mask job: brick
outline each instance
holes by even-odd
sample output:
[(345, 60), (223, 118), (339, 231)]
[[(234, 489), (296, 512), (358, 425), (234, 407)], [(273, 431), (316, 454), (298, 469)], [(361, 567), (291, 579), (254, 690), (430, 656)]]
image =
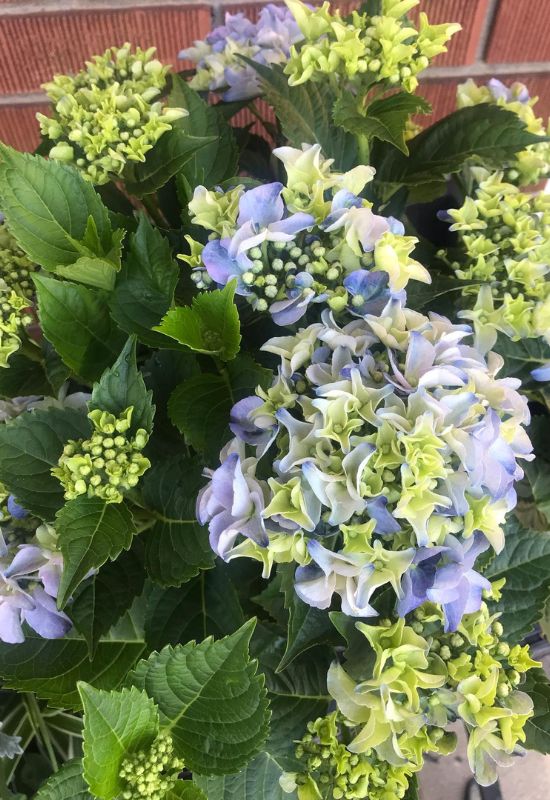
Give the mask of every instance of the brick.
[(421, 82), (418, 93), (432, 104), (433, 111), (432, 115), (419, 115), (417, 120), (420, 124), (425, 125), (432, 123), (456, 110), (456, 86), (463, 81), (453, 80), (429, 81)]
[(129, 41), (142, 47), (157, 46), (160, 59), (175, 66), (182, 64), (176, 60), (179, 50), (198, 38), (203, 38), (211, 27), (211, 7), (207, 5), (141, 8), (115, 11), (84, 11), (7, 16), (0, 18), (0, 93), (12, 94), (36, 90), (57, 72), (75, 72), (82, 68), (84, 61), (94, 54), (103, 52), (107, 47)]
[(39, 126), (35, 116), (38, 111), (44, 112), (48, 107), (44, 104), (33, 103), (24, 105), (0, 106), (0, 141), (23, 151), (33, 151), (39, 143), (40, 139)]
[(528, 62), (541, 62), (550, 61), (550, 5), (548, 1), (534, 3), (530, 0), (501, 0), (499, 5), (487, 48), (486, 60), (491, 63)]
[[(419, 10), (426, 12), (430, 22), (434, 24), (449, 22), (459, 22), (464, 29), (451, 39), (448, 52), (434, 59), (437, 66), (456, 66), (470, 64), (475, 61), (479, 45), (480, 36), (490, 0), (422, 0), (420, 6), (411, 12), (411, 18), (417, 19)], [(224, 10), (234, 13), (242, 11), (252, 19), (256, 19), (263, 4), (259, 3), (246, 4), (231, 4), (224, 6)], [(361, 6), (361, 0), (346, 0), (342, 2), (332, 2), (333, 8), (338, 7), (344, 15)]]

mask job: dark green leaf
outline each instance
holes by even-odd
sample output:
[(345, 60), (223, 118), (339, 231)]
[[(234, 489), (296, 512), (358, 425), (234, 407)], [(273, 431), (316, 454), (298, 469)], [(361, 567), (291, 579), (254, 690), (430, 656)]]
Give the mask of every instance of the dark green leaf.
[(305, 85), (290, 87), (287, 77), (279, 66), (269, 68), (245, 57), (244, 60), (259, 74), (267, 102), (273, 107), (289, 144), (299, 148), (304, 143), (321, 145), (324, 156), (335, 159), (334, 168), (343, 171), (349, 169), (356, 164), (357, 150), (354, 137), (340, 128), (334, 126), (331, 113), (335, 98), (328, 83), (324, 84), (310, 82)]
[(44, 335), (70, 369), (86, 380), (92, 382), (97, 379), (104, 369), (110, 365), (122, 346), (120, 334), (114, 329), (104, 298), (98, 293), (77, 284), (53, 279), (44, 275), (36, 275), (34, 279), (37, 291), (39, 318)]
[(130, 434), (140, 429), (144, 429), (150, 434), (153, 427), (154, 407), (152, 403), (152, 392), (146, 388), (143, 376), (137, 367), (136, 354), (136, 338), (131, 336), (113, 366), (106, 370), (98, 383), (94, 386), (90, 403), (90, 409), (98, 409), (109, 412), (118, 416), (129, 407), (133, 407)]
[(177, 121), (174, 126), (195, 137), (214, 137), (214, 141), (195, 153), (183, 168), (182, 172), (192, 189), (199, 184), (210, 188), (216, 186), (226, 179), (236, 175), (238, 163), (238, 150), (232, 130), (218, 109), (204, 102), (199, 95), (183, 80), (178, 76), (172, 76), (172, 90), (169, 96), (169, 105), (185, 108), (189, 111), (189, 115)]
[(75, 759), (68, 762), (61, 767), (59, 771), (52, 775), (39, 791), (34, 800), (93, 800), (92, 795), (90, 794), (82, 773), (82, 763), (80, 759)]
[(214, 142), (214, 137), (198, 137), (190, 136), (174, 126), (170, 131), (166, 132), (148, 154), (144, 163), (136, 165), (132, 170), (132, 174), (126, 181), (126, 188), (129, 193), (140, 197), (155, 192), (163, 186), (175, 175), (182, 170), (186, 163), (199, 151)]
[(534, 461), (524, 463), (524, 468), (538, 512), (543, 515), (543, 523), (546, 530), (550, 525), (550, 418), (546, 415), (532, 417), (528, 431), (534, 450), (535, 457)]
[(70, 616), (77, 630), (86, 640), (92, 658), (95, 653), (100, 637), (108, 632), (130, 607), (137, 596), (142, 592), (145, 579), (141, 539), (136, 538), (131, 549), (121, 554), (114, 562), (108, 561), (99, 571), (80, 587), (69, 609)]
[(186, 439), (196, 450), (204, 452), (208, 463), (216, 462), (219, 451), (229, 436), (228, 431), (229, 414), (234, 403), (241, 398), (253, 393), (257, 385), (265, 386), (271, 379), (271, 372), (259, 366), (246, 354), (240, 354), (238, 358), (226, 365), (226, 372), (224, 376), (206, 373), (193, 376), (179, 385), (171, 395), (168, 407), (170, 418)]
[(80, 700), (77, 688), (77, 681), (82, 680), (93, 684), (96, 688), (113, 689), (119, 686), (135, 663), (144, 654), (145, 646), (142, 640), (114, 639), (99, 642), (94, 658), (90, 662), (88, 648), (85, 640), (69, 637), (57, 640), (47, 640), (29, 631), (24, 643), (15, 645), (0, 643), (0, 675), (4, 680), (4, 687), (24, 692), (33, 691), (41, 698), (48, 700), (50, 705), (57, 708), (80, 708)]
[(525, 747), (546, 754), (550, 754), (550, 683), (543, 669), (534, 669), (527, 672), (526, 683), (520, 688), (532, 698), (534, 705), (534, 715), (527, 722), (525, 728), (526, 738)]
[(236, 283), (232, 281), (222, 289), (204, 292), (195, 297), (191, 306), (186, 307), (178, 306), (168, 312), (156, 330), (197, 352), (217, 356), (225, 361), (233, 360), (238, 353), (241, 339), (239, 315), (234, 300)]
[(404, 92), (399, 92), (390, 96), (372, 101), (365, 110), (359, 111), (356, 98), (350, 93), (341, 95), (337, 100), (334, 107), (333, 114), (335, 123), (354, 135), (361, 135), (369, 139), (375, 138), (388, 142), (405, 154), (409, 153), (405, 139), (406, 123), (410, 116), (418, 112), (429, 113), (432, 107), (422, 97)]
[(500, 166), (517, 152), (541, 140), (536, 135), (529, 133), (516, 113), (494, 105), (482, 104), (461, 109), (450, 114), (423, 131), (409, 142), (409, 157), (395, 152), (395, 148), (387, 148), (382, 158), (376, 157), (373, 162), (377, 169), (376, 180), (387, 183), (414, 185), (420, 183), (430, 183), (444, 175), (458, 171), (467, 160), (475, 156), (491, 165)]
[(123, 551), (130, 548), (136, 529), (130, 512), (124, 504), (106, 503), (101, 499), (93, 497), (82, 497), (70, 501), (57, 513), (55, 526), (59, 539), (59, 547), (63, 555), (63, 569), (58, 596), (58, 605), (62, 608), (75, 590), (92, 569), (100, 568), (107, 560), (114, 560)]
[(516, 518), (512, 516), (506, 526), (505, 533), (505, 548), (490, 564), (485, 572), (485, 576), (493, 580), (506, 577), (506, 583), (502, 591), (502, 599), (498, 605), (502, 613), (500, 620), (504, 627), (504, 636), (509, 642), (516, 643), (529, 633), (540, 618), (546, 600), (550, 594), (550, 532), (542, 532), (525, 529), (520, 526)]
[(140, 216), (138, 230), (130, 236), (129, 250), (117, 279), (115, 289), (109, 300), (109, 306), (113, 317), (121, 329), (130, 334), (136, 333), (141, 341), (152, 346), (165, 346), (166, 342), (163, 337), (151, 330), (162, 318), (170, 308), (180, 271), (177, 264), (173, 261), (169, 242), (157, 229), (153, 228), (145, 216)]
[(328, 612), (314, 608), (303, 602), (297, 595), (294, 588), (294, 565), (290, 564), (281, 566), (282, 582), (281, 587), (285, 596), (285, 606), (289, 612), (287, 644), (284, 654), (276, 670), (281, 671), (288, 667), (296, 657), (316, 645), (335, 642), (337, 639)]
[(245, 621), (235, 588), (229, 579), (227, 566), (218, 559), (213, 569), (201, 572), (196, 578), (179, 587), (164, 589), (156, 586), (149, 597), (145, 627), (146, 641), (151, 648), (158, 650), (168, 644), (184, 643), (192, 639), (201, 640), (209, 635), (220, 636), (231, 634), (241, 626)]
[(90, 431), (90, 421), (82, 414), (70, 409), (51, 408), (27, 413), (0, 427), (0, 479), (15, 497), (19, 504), (38, 517), (50, 521), (54, 518), (56, 512), (63, 504), (63, 490), (59, 482), (51, 473), (52, 467), (56, 466), (66, 440), (84, 438)]
[(514, 341), (500, 333), (496, 344), (492, 349), (497, 352), (503, 357), (505, 362), (503, 370), (507, 376), (519, 378), (522, 382), (522, 388), (537, 389), (541, 388), (541, 384), (533, 379), (530, 374), (531, 370), (550, 362), (550, 345), (541, 337)]
[(275, 759), (267, 753), (262, 753), (250, 762), (245, 768), (235, 775), (227, 775), (219, 777), (203, 777), (199, 775), (194, 776), (195, 783), (205, 791), (208, 800), (260, 800), (292, 800), (296, 796), (285, 793), (280, 786), (279, 779), (282, 773), (282, 769)]
[[(7, 398), (19, 397), (33, 395), (47, 395), (51, 393), (51, 388), (41, 363), (30, 359), (16, 351), (10, 356), (7, 369), (0, 369), (0, 396)], [(38, 358), (41, 352), (36, 348)]]
[(79, 682), (78, 687), (84, 711), (84, 727), (83, 758), (84, 776), (93, 795), (104, 800), (112, 800), (124, 790), (125, 784), (119, 776), (120, 768), (125, 757), (133, 752), (148, 749), (158, 734), (159, 726), (159, 715), (154, 703), (145, 693), (133, 687), (116, 692), (110, 692), (98, 690), (83, 682)]
[(157, 522), (145, 535), (146, 555), (145, 560), (147, 572), (154, 581), (165, 586), (178, 586), (197, 575), (201, 569), (212, 567), (214, 557), (208, 542), (207, 531), (198, 524), (195, 513), (196, 496), (204, 481), (201, 476), (201, 467), (198, 461), (178, 456), (156, 463), (142, 481), (142, 495), (146, 506), (156, 514)]
[[(116, 268), (116, 251), (120, 242), (112, 232), (107, 210), (89, 182), (85, 180), (77, 169), (37, 156), (19, 153), (2, 144), (0, 148), (0, 188), (1, 206), (13, 234), (32, 260), (51, 271), (63, 265), (73, 265), (83, 256), (113, 257), (109, 267), (114, 274)], [(114, 247), (115, 254), (110, 254)]]

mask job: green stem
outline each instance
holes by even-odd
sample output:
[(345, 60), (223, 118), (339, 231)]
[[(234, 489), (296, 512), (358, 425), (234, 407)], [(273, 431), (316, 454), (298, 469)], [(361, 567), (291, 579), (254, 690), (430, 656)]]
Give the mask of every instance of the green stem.
[(162, 228), (169, 228), (170, 226), (156, 202), (156, 198), (152, 195), (146, 195), (141, 198), (141, 202), (156, 225)]
[(30, 693), (25, 693), (25, 703), (27, 707), (29, 715), (36, 731), (40, 733), (40, 739), (45, 748), (54, 772), (58, 770), (59, 766), (52, 743), (49, 731), (43, 719), (39, 705), (34, 694)]
[(366, 136), (362, 134), (358, 134), (356, 137), (357, 146), (358, 150), (358, 159), (360, 164), (369, 165), (370, 151), (369, 140)]

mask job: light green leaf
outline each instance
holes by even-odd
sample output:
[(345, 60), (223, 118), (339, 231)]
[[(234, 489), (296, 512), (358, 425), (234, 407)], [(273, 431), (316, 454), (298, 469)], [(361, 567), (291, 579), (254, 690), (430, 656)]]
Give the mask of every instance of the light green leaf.
[(215, 106), (208, 105), (179, 75), (172, 75), (172, 89), (168, 99), (171, 106), (187, 108), (189, 115), (177, 120), (174, 126), (189, 135), (197, 137), (214, 137), (214, 141), (197, 151), (184, 166), (181, 173), (187, 180), (192, 189), (198, 185), (203, 185), (210, 188), (237, 174), (238, 160), (238, 150), (232, 129)]
[(166, 339), (150, 329), (158, 324), (170, 307), (180, 272), (179, 268), (172, 258), (170, 245), (167, 239), (142, 215), (136, 232), (130, 236), (129, 250), (117, 279), (115, 289), (109, 300), (109, 306), (114, 319), (123, 331), (137, 334), (140, 340), (152, 346), (166, 346)]
[(148, 600), (145, 628), (146, 641), (151, 648), (158, 650), (168, 644), (184, 643), (192, 639), (201, 640), (209, 635), (220, 636), (231, 634), (241, 626), (245, 621), (235, 588), (228, 575), (228, 570), (224, 562), (217, 560), (214, 568), (202, 572), (194, 579), (177, 588), (163, 589), (159, 587), (154, 588)]
[(208, 542), (207, 530), (199, 525), (196, 519), (195, 508), (197, 493), (204, 483), (201, 466), (198, 460), (177, 456), (156, 463), (141, 482), (143, 502), (157, 517), (155, 525), (145, 533), (145, 564), (147, 572), (155, 582), (165, 586), (179, 586), (213, 564), (214, 556)]
[(198, 775), (193, 776), (195, 783), (205, 791), (208, 800), (260, 800), (293, 800), (295, 794), (291, 795), (284, 792), (280, 786), (279, 779), (283, 771), (281, 767), (273, 757), (267, 753), (262, 753), (250, 762), (245, 768), (235, 775), (228, 775), (217, 777), (205, 777)]
[(133, 407), (130, 431), (132, 433), (141, 428), (146, 430), (150, 435), (152, 431), (155, 408), (152, 402), (152, 391), (146, 389), (143, 377), (137, 367), (136, 350), (136, 336), (131, 336), (114, 364), (103, 373), (99, 382), (93, 388), (91, 400), (89, 405), (90, 409), (98, 409), (109, 412), (117, 416), (129, 407)]
[(265, 387), (271, 381), (272, 373), (254, 362), (248, 354), (240, 354), (234, 361), (227, 364), (224, 376), (208, 373), (199, 374), (185, 380), (172, 393), (168, 405), (168, 410), (171, 421), (185, 437), (188, 443), (197, 450), (203, 452), (208, 463), (216, 462), (219, 451), (229, 436), (228, 422), (231, 409), (234, 403), (243, 397), (252, 394), (258, 385)]
[(113, 360), (120, 351), (122, 344), (120, 335), (114, 328), (104, 299), (100, 294), (80, 285), (47, 277), (43, 275), (35, 275), (34, 280), (37, 291), (39, 318), (44, 335), (71, 370), (86, 380), (93, 382)]
[(335, 159), (334, 169), (345, 171), (357, 164), (357, 150), (355, 138), (341, 128), (335, 126), (332, 119), (331, 110), (336, 99), (328, 83), (323, 84), (310, 82), (305, 85), (291, 87), (281, 67), (277, 66), (269, 68), (243, 56), (243, 60), (259, 74), (266, 101), (273, 107), (289, 145), (300, 148), (303, 143), (321, 145), (324, 156)]
[(159, 713), (154, 703), (145, 693), (133, 687), (116, 692), (109, 692), (98, 690), (83, 682), (79, 682), (78, 687), (84, 711), (84, 727), (83, 756), (84, 777), (93, 795), (104, 800), (112, 800), (126, 787), (119, 777), (119, 773), (122, 762), (127, 755), (150, 747), (159, 732)]
[(58, 604), (61, 609), (75, 590), (90, 571), (103, 565), (108, 559), (113, 560), (123, 551), (130, 548), (136, 529), (131, 513), (124, 504), (106, 503), (98, 498), (81, 497), (68, 502), (57, 514), (55, 526), (64, 563), (58, 596)]
[(144, 163), (139, 163), (133, 167), (125, 182), (127, 191), (131, 194), (141, 197), (155, 192), (163, 186), (175, 175), (182, 170), (186, 163), (199, 151), (215, 141), (215, 136), (199, 137), (190, 136), (174, 127), (161, 137), (153, 148), (147, 155)]
[(57, 772), (53, 774), (41, 788), (37, 794), (34, 800), (93, 800), (92, 795), (90, 794), (82, 773), (82, 761), (79, 759), (74, 759), (63, 765)]
[(183, 758), (188, 769), (201, 774), (224, 774), (236, 771), (247, 763), (261, 748), (267, 736), (269, 715), (263, 677), (256, 675), (256, 663), (249, 658), (248, 647), (255, 623), (253, 619), (229, 637), (216, 641), (208, 639), (199, 644), (191, 642), (184, 646), (168, 647), (140, 662), (128, 678), (130, 683), (145, 691), (158, 704), (162, 728), (169, 731), (173, 739), (176, 753)]
[(546, 600), (550, 594), (550, 532), (534, 531), (522, 528), (513, 515), (505, 527), (505, 548), (489, 565), (484, 575), (492, 580), (505, 577), (506, 581), (498, 610), (503, 612), (500, 620), (504, 627), (504, 636), (509, 642), (516, 643), (529, 633), (540, 618)]
[[(0, 148), (0, 204), (13, 234), (32, 260), (51, 271), (62, 265), (74, 265), (82, 255), (103, 257), (111, 254), (120, 239), (114, 238), (107, 210), (90, 183), (85, 180), (77, 169), (52, 160), (20, 153), (2, 144)], [(113, 272), (117, 265), (112, 263)]]
[(413, 186), (419, 183), (430, 183), (441, 176), (458, 171), (467, 160), (475, 156), (480, 158), (485, 163), (499, 167), (517, 152), (536, 142), (540, 142), (540, 138), (528, 132), (525, 126), (516, 113), (494, 105), (483, 104), (457, 110), (440, 120), (409, 141), (409, 156), (397, 153), (392, 147), (382, 151), (384, 155), (380, 160), (378, 150), (373, 163), (377, 170), (376, 181)]
[(57, 479), (51, 475), (51, 468), (56, 466), (64, 445), (70, 439), (84, 438), (90, 431), (90, 421), (82, 414), (70, 409), (51, 408), (47, 410), (39, 410), (24, 414), (12, 421), (0, 426), (0, 480), (14, 495), (18, 503), (38, 517), (51, 522), (56, 512), (63, 504), (63, 490)]
[(69, 614), (77, 630), (86, 639), (92, 659), (95, 654), (100, 637), (108, 632), (119, 620), (131, 606), (135, 598), (142, 592), (145, 578), (141, 540), (136, 538), (131, 549), (121, 554), (115, 562), (107, 561), (102, 568), (85, 583), (80, 586), (69, 609)]
[(17, 645), (0, 643), (0, 675), (4, 680), (4, 688), (11, 688), (22, 692), (33, 691), (39, 697), (48, 701), (50, 705), (57, 708), (76, 709), (80, 708), (80, 699), (77, 689), (77, 681), (82, 680), (91, 683), (98, 689), (115, 689), (123, 682), (129, 670), (144, 653), (145, 647), (143, 640), (131, 640), (127, 637), (100, 641), (93, 659), (89, 659), (88, 647), (85, 640), (69, 636), (58, 640), (47, 640), (31, 632), (27, 632), (25, 642)]
[(203, 292), (194, 298), (192, 305), (187, 307), (178, 306), (170, 310), (154, 330), (158, 331), (195, 351), (216, 356), (225, 361), (233, 360), (238, 353), (241, 339), (239, 315), (234, 300), (236, 285), (235, 281), (231, 281), (223, 289)]
[(527, 722), (525, 728), (526, 738), (525, 747), (546, 754), (550, 754), (550, 682), (544, 671), (538, 668), (528, 671), (526, 678), (526, 683), (520, 688), (532, 698), (534, 705), (534, 715)]
[(341, 95), (335, 103), (333, 113), (334, 122), (352, 134), (364, 136), (368, 139), (376, 138), (382, 141), (388, 142), (405, 154), (409, 154), (405, 139), (406, 123), (410, 116), (418, 112), (429, 113), (432, 107), (422, 97), (404, 92), (399, 92), (390, 96), (374, 100), (363, 110), (358, 109), (357, 99), (350, 93)]
[(199, 787), (189, 781), (180, 780), (171, 788), (165, 796), (164, 800), (207, 800), (206, 796)]

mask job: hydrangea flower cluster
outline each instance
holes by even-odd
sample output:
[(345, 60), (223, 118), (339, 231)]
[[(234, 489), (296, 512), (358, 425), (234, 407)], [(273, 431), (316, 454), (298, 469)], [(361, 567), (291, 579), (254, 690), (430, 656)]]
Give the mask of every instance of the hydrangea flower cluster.
[(454, 263), (456, 275), (463, 280), (482, 281), (482, 286), (463, 287), (464, 296), (476, 301), (473, 309), (460, 312), (461, 317), (472, 320), (476, 333), (476, 346), (486, 353), (494, 344), (499, 331), (515, 340), (534, 337), (543, 337), (550, 342), (550, 282), (546, 279), (550, 262), (550, 196), (543, 193), (532, 195), (521, 192), (513, 185), (502, 180), (502, 173), (495, 173), (482, 180), (473, 197), (467, 197), (462, 207), (448, 210), (448, 217), (452, 221), (451, 230), (458, 231), (464, 252), (464, 263)]
[[(509, 87), (494, 77), (486, 85), (478, 86), (472, 78), (457, 87), (457, 105), (458, 109), (486, 103), (495, 104), (517, 114), (529, 132), (544, 137), (550, 132), (550, 120), (544, 125), (543, 120), (536, 116), (534, 108), (539, 98), (531, 98), (527, 87), (519, 82), (514, 82)], [(505, 176), (507, 180), (521, 186), (535, 183), (550, 174), (550, 142), (543, 141), (539, 144), (535, 144), (516, 154), (512, 163), (506, 167)]]
[(31, 311), (33, 290), (30, 278), (36, 267), (26, 256), (9, 231), (4, 222), (0, 227), (0, 367), (8, 367), (8, 360), (10, 355), (19, 349), (21, 342), (21, 335), (25, 327), (34, 320)]
[(134, 52), (127, 42), (122, 48), (109, 48), (102, 56), (94, 56), (92, 61), (86, 63), (86, 69), (74, 76), (58, 75), (43, 86), (53, 104), (52, 117), (37, 113), (42, 135), (56, 143), (49, 151), (49, 157), (64, 162), (75, 164), (87, 179), (97, 184), (107, 183), (114, 176), (121, 176), (128, 162), (144, 162), (146, 154), (166, 131), (170, 130), (173, 122), (187, 114), (186, 109), (167, 107), (158, 99), (164, 89), (169, 68), (154, 58), (155, 47), (144, 51), (137, 47)]
[(133, 407), (128, 407), (117, 417), (110, 413), (96, 409), (89, 412), (88, 416), (93, 426), (93, 432), (89, 439), (79, 441), (69, 440), (64, 448), (57, 467), (52, 469), (52, 474), (59, 479), (65, 489), (65, 499), (70, 500), (83, 495), (90, 497), (99, 497), (107, 502), (120, 503), (123, 499), (123, 492), (134, 488), (143, 474), (150, 466), (150, 461), (141, 454), (149, 438), (145, 429), (138, 429), (131, 438), (128, 433), (131, 427)]
[[(450, 753), (455, 748), (455, 734), (448, 730), (449, 724), (459, 720), (465, 724), (468, 735), (468, 761), (480, 785), (489, 785), (495, 781), (497, 766), (508, 766), (521, 748), (519, 743), (525, 740), (524, 726), (533, 713), (532, 699), (518, 688), (527, 670), (540, 665), (529, 657), (529, 647), (512, 646), (501, 640), (503, 629), (496, 614), (491, 614), (484, 601), (479, 611), (465, 615), (455, 633), (444, 633), (441, 628), (441, 611), (429, 602), (416, 611), (411, 625), (401, 619), (393, 624), (388, 620), (374, 627), (358, 621), (355, 626), (365, 637), (373, 652), (375, 665), (366, 680), (354, 678), (339, 664), (332, 664), (328, 678), (329, 690), (345, 720), (355, 727), (355, 736), (347, 746), (351, 753), (372, 754), (394, 766), (408, 768), (412, 773), (420, 769), (426, 752)], [(488, 594), (499, 596), (495, 586)]]
[(237, 279), (237, 294), (244, 295), (256, 311), (269, 311), (277, 324), (288, 325), (301, 318), (311, 303), (325, 303), (336, 312), (348, 307), (357, 314), (380, 311), (391, 296), (398, 296), (411, 278), (430, 283), (428, 271), (410, 256), (417, 238), (404, 235), (403, 223), (373, 213), (371, 204), (358, 196), (375, 172), (368, 166), (359, 166), (343, 174), (331, 171), (332, 160), (322, 157), (320, 145), (303, 145), (302, 149), (282, 147), (272, 151), (287, 169), (286, 185), (276, 182), (246, 190), (242, 185), (225, 191), (197, 187), (189, 207), (193, 222), (211, 232), (209, 241), (204, 248), (191, 240), (192, 256), (183, 256), (193, 267), (192, 276), (199, 289)]
[[(8, 543), (0, 533), (0, 640), (12, 644), (24, 642), (23, 622), (27, 624), (43, 638), (60, 638), (67, 634), (72, 625), (70, 619), (62, 612), (57, 609), (56, 601), (63, 564), (63, 558), (57, 546), (57, 538), (54, 529), (47, 525), (39, 526), (31, 542), (25, 542), (29, 534), (20, 535), (16, 527), (9, 525), (7, 533)], [(11, 510), (15, 518), (25, 513), (11, 498)]]
[(282, 359), (272, 386), (238, 402), (232, 410), (230, 426), (236, 438), (222, 451), (220, 468), (206, 472), (211, 480), (198, 497), (198, 519), (209, 524), (211, 548), (226, 561), (242, 555), (262, 560), (267, 576), (274, 562), (297, 561), (296, 590), (301, 599), (317, 608), (330, 608), (334, 595), (340, 595), (342, 611), (351, 616), (377, 616), (372, 597), (382, 585), (393, 588), (400, 617), (429, 600), (441, 607), (447, 630), (456, 630), (464, 613), (478, 611), (487, 581), (474, 568), (477, 556), (491, 545), (497, 553), (504, 545), (502, 521), (517, 501), (513, 483), (524, 475), (517, 459), (531, 458), (531, 445), (523, 427), (530, 421), (526, 399), (518, 394), (519, 380), (495, 377), (504, 361), (494, 353), (487, 359), (464, 341), (472, 331), (435, 314), (425, 317), (392, 298), (379, 315), (366, 315), (340, 327), (326, 308), (321, 321), (290, 335), (270, 339), (262, 348)]
[(421, 0), (382, 0), (380, 14), (372, 16), (354, 11), (350, 17), (343, 19), (338, 8), (331, 14), (329, 1), (318, 8), (312, 8), (298, 0), (285, 0), (293, 14), (304, 37), (304, 41), (292, 47), (289, 60), (284, 69), (290, 85), (300, 85), (310, 80), (335, 82), (339, 85), (343, 82), (347, 89), (363, 94), (375, 83), (382, 84), (384, 88), (402, 87), (407, 92), (414, 92), (418, 85), (417, 75), (428, 67), (432, 58), (447, 51), (446, 42), (462, 28), (457, 23), (430, 25), (425, 13), (420, 13), (417, 29), (406, 16)]
[(407, 790), (412, 769), (407, 766), (395, 765), (379, 759), (373, 750), (363, 753), (352, 753), (342, 741), (346, 720), (338, 711), (308, 723), (307, 732), (297, 746), (294, 757), (304, 765), (301, 772), (283, 774), (280, 781), (283, 790), (289, 793), (296, 791), (298, 800), (351, 800), (362, 798), (373, 800), (396, 800), (404, 797)]
[(175, 756), (172, 739), (168, 733), (161, 732), (147, 751), (140, 751), (124, 759), (120, 769), (119, 776), (127, 788), (122, 791), (120, 800), (164, 800), (169, 792), (174, 789), (179, 775), (184, 767), (183, 761)]
[(243, 61), (239, 56), (245, 56), (259, 64), (267, 66), (287, 63), (291, 47), (303, 38), (297, 24), (289, 10), (270, 3), (262, 8), (256, 23), (240, 12), (236, 14), (225, 13), (225, 24), (215, 28), (202, 40), (195, 41), (194, 46), (181, 51), (178, 57), (196, 62), (197, 70), (189, 85), (199, 91), (223, 91), (222, 97), (224, 101), (250, 99), (262, 93), (257, 74), (254, 69)]

